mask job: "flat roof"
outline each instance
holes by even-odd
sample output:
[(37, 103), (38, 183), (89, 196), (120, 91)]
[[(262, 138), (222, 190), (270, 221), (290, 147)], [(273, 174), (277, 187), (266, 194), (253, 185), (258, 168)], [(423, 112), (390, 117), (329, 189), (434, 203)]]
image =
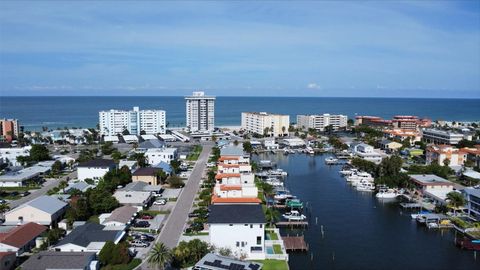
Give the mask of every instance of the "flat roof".
[(419, 175), (420, 174), (413, 175), (409, 175), (409, 176), (411, 179), (419, 184), (424, 185), (452, 185), (453, 187), (453, 183), (445, 179), (435, 175), (431, 174)]
[(262, 206), (258, 204), (227, 204), (223, 205), (210, 205), (210, 214), (208, 218), (208, 224), (225, 224), (234, 223), (238, 224), (249, 223), (265, 223), (265, 216), (263, 212)]
[(220, 256), (213, 253), (208, 253), (199, 261), (194, 266), (204, 269), (217, 270), (260, 270), (264, 266), (260, 263), (256, 262), (243, 261), (228, 257)]
[(473, 195), (474, 196), (480, 198), (480, 188), (467, 187), (462, 191), (469, 195)]

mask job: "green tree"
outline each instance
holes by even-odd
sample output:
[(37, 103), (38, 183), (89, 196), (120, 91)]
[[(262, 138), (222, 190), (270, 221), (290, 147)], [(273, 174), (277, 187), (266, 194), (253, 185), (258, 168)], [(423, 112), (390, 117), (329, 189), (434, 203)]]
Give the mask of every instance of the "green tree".
[(285, 125), (284, 127), (283, 125), (281, 129), (282, 129), (282, 134), (285, 135), (286, 129)]
[(253, 150), (253, 148), (250, 141), (244, 141), (243, 144), (243, 150), (248, 153), (251, 154)]
[(112, 159), (118, 162), (119, 160), (123, 158), (123, 155), (117, 150), (115, 150), (111, 155)]
[(101, 150), (103, 155), (111, 155), (115, 149), (114, 150), (113, 143), (111, 142), (107, 142), (105, 143), (101, 146)]
[(447, 199), (449, 202), (449, 204), (448, 205), (455, 210), (456, 210), (460, 207), (464, 206), (466, 202), (464, 196), (460, 193), (454, 191), (447, 193)]
[(475, 147), (475, 144), (477, 144), (473, 141), (468, 140), (464, 139), (462, 139), (457, 145), (458, 148), (462, 148), (466, 147), (471, 148)]
[(51, 170), (54, 175), (58, 175), (61, 171), (63, 166), (62, 167), (62, 163), (58, 160), (54, 162), (52, 166)]
[(113, 255), (115, 250), (115, 246), (114, 242), (110, 241), (107, 241), (101, 250), (98, 256), (100, 261), (103, 265), (109, 265), (112, 260)]
[(30, 156), (30, 161), (37, 162), (51, 159), (49, 154), (49, 150), (46, 147), (46, 146), (38, 144), (34, 144), (31, 148), (29, 158)]
[(271, 208), (266, 208), (265, 211), (265, 216), (266, 220), (268, 223), (270, 225), (278, 221), (280, 214), (278, 211), (278, 210)]
[(450, 165), (450, 159), (449, 158), (445, 158), (443, 161), (443, 165), (447, 167)]
[(178, 160), (171, 160), (170, 165), (172, 168), (175, 174), (178, 174), (180, 171), (181, 162)]
[(169, 249), (162, 243), (156, 243), (153, 247), (149, 254), (147, 261), (150, 266), (150, 267), (161, 270), (165, 269), (165, 265), (169, 263), (170, 263), (171, 259), (172, 259), (172, 255)]
[(173, 188), (180, 188), (184, 186), (185, 185), (183, 181), (180, 177), (176, 176), (170, 176), (167, 180), (168, 184)]
[(69, 186), (68, 185), (67, 181), (64, 180), (60, 182), (58, 188), (63, 190), (62, 191), (64, 194), (65, 192), (65, 188)]
[(2, 203), (1, 205), (0, 203), (0, 214), (2, 214), (10, 210), (10, 206), (6, 203)]
[(148, 164), (145, 156), (144, 153), (136, 153), (132, 155), (131, 155), (129, 159), (129, 160), (133, 160), (137, 162), (138, 166), (144, 168), (142, 167), (147, 167)]

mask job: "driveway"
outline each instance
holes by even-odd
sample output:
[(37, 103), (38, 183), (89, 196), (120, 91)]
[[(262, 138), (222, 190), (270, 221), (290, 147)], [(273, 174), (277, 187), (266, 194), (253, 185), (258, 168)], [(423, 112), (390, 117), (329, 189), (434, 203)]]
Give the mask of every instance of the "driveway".
[(77, 172), (75, 171), (67, 175), (57, 179), (46, 180), (43, 185), (42, 188), (32, 191), (30, 195), (21, 198), (17, 200), (11, 201), (9, 203), (11, 209), (12, 209), (22, 204), (32, 200), (36, 198), (46, 194), (49, 190), (59, 185), (61, 181), (69, 179), (75, 179), (77, 176)]
[[(188, 219), (188, 214), (192, 205), (200, 184), (201, 179), (204, 173), (208, 159), (212, 149), (212, 145), (203, 145), (203, 149), (195, 166), (185, 186), (178, 199), (175, 207), (169, 216), (164, 226), (155, 242), (162, 242), (169, 248), (174, 248), (178, 243), (181, 235), (182, 235), (185, 224)], [(144, 257), (142, 264), (136, 269), (150, 269)]]

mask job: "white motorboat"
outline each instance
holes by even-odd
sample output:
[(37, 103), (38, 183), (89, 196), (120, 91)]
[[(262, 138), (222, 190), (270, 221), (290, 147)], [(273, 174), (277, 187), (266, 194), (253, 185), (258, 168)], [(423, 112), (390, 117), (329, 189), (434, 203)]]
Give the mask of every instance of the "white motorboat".
[(325, 163), (328, 165), (333, 165), (338, 163), (338, 159), (331, 157), (325, 159)]
[(375, 196), (380, 199), (391, 199), (396, 198), (399, 194), (396, 190), (392, 189), (382, 188), (380, 188), (378, 192)]
[(314, 149), (311, 147), (306, 147), (305, 151), (307, 154), (311, 154), (311, 155), (315, 154)]
[(354, 168), (350, 169), (343, 169), (339, 171), (340, 174), (344, 176), (349, 176), (357, 172), (358, 172), (358, 170)]
[(287, 172), (282, 170), (283, 169), (274, 169), (276, 170), (272, 170), (268, 172), (268, 175), (273, 176), (287, 176), (288, 174)]
[(375, 185), (373, 183), (369, 182), (362, 182), (358, 184), (356, 188), (359, 191), (364, 191), (373, 192), (375, 189)]
[(347, 181), (349, 182), (356, 181), (365, 180), (372, 181), (375, 179), (369, 173), (365, 172), (356, 172), (347, 177)]
[(292, 210), (292, 211), (286, 213), (282, 215), (284, 218), (290, 221), (302, 221), (306, 219), (306, 216), (302, 214), (301, 214), (297, 211), (296, 210)]
[(282, 182), (275, 178), (269, 178), (264, 181), (264, 182), (273, 186), (274, 187), (282, 187), (284, 186), (283, 182)]
[(276, 191), (278, 192), (274, 195), (274, 199), (277, 200), (283, 200), (293, 198), (293, 194), (292, 196), (289, 192), (285, 191)]

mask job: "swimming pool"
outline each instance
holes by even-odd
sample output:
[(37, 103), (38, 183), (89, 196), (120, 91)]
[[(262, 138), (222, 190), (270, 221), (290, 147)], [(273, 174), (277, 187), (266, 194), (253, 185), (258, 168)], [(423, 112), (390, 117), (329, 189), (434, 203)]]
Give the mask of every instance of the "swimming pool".
[(266, 246), (267, 255), (268, 254), (274, 254), (274, 250), (272, 246)]

